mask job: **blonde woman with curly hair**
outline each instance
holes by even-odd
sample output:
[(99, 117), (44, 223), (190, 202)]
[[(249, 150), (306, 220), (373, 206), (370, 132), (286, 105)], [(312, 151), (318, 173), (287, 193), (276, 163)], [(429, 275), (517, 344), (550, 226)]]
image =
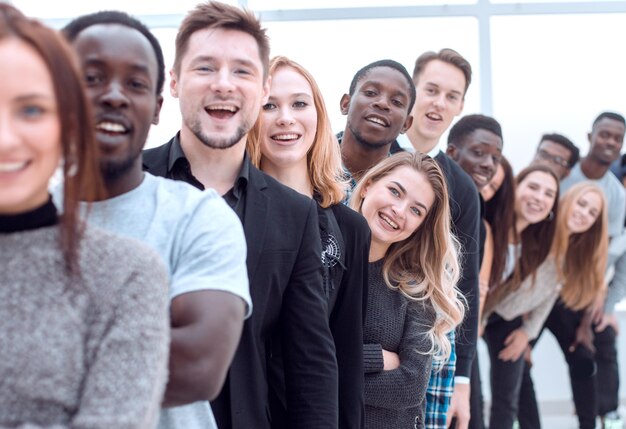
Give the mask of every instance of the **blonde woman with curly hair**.
[[(367, 282), (367, 261), (370, 239), (369, 228), (364, 218), (341, 203), (345, 187), (339, 147), (332, 132), (322, 95), (312, 75), (298, 63), (285, 57), (275, 57), (270, 61), (269, 74), (272, 78), (269, 98), (248, 136), (247, 149), (253, 164), (285, 185), (317, 201), (320, 235), (322, 242), (322, 255), (324, 284), (328, 305), (329, 326), (333, 337), (338, 368), (339, 428), (362, 428), (364, 415), (363, 382), (363, 319)], [(287, 428), (285, 390), (275, 389), (270, 393), (272, 428)], [(280, 347), (273, 347), (271, 364), (268, 371), (271, 377), (282, 381), (273, 385), (283, 386)]]
[(463, 320), (464, 304), (455, 286), (459, 276), (455, 239), (450, 232), (450, 214), (445, 180), (437, 163), (426, 154), (404, 152), (389, 157), (367, 172), (355, 189), (349, 205), (364, 215), (371, 229), (372, 238), (369, 256), (369, 283), (367, 308), (364, 331), (365, 392), (366, 428), (424, 428), (424, 399), (433, 359), (447, 359), (451, 346), (447, 334)]

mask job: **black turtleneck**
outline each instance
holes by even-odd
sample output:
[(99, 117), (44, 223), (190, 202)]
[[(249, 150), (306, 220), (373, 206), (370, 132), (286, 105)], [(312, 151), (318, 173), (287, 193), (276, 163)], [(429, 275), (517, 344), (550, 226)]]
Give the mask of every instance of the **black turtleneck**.
[(58, 214), (55, 206), (50, 198), (45, 204), (29, 211), (13, 215), (4, 215), (0, 214), (0, 233), (10, 233), (40, 228), (54, 225), (58, 223)]

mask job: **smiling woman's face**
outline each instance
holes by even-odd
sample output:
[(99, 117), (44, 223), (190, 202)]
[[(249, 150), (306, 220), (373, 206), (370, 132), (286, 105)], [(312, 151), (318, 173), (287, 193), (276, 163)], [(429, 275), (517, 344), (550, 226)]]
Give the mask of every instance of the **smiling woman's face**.
[(263, 165), (265, 169), (268, 163), (277, 168), (283, 168), (298, 164), (306, 165), (306, 157), (315, 139), (317, 128), (317, 112), (314, 102), (313, 93), (310, 85), (304, 76), (289, 66), (284, 66), (278, 68), (272, 75), (269, 100), (263, 107), (261, 114), (261, 128), (263, 134), (261, 140), (261, 152), (263, 156)]
[(48, 183), (59, 163), (61, 155), (60, 132), (60, 124), (56, 98), (51, 77), (47, 67), (43, 60), (32, 47), (21, 41), (5, 37), (0, 43), (0, 123), (0, 214), (16, 214), (34, 209), (44, 204), (49, 198)]
[(567, 217), (567, 225), (570, 233), (575, 234), (586, 232), (595, 223), (602, 211), (602, 207), (603, 203), (602, 198), (596, 191), (588, 191), (580, 195), (571, 207)]
[(533, 171), (526, 176), (518, 185), (516, 191), (516, 197), (515, 210), (518, 221), (526, 225), (538, 223), (547, 218), (554, 205), (558, 189), (558, 185), (554, 177), (548, 173), (541, 171)]
[(397, 168), (375, 182), (370, 184), (364, 188), (361, 212), (369, 224), (372, 234), (372, 246), (378, 246), (383, 255), (392, 243), (404, 241), (417, 230), (425, 219), (434, 202), (435, 195), (432, 187), (425, 175), (407, 166)]

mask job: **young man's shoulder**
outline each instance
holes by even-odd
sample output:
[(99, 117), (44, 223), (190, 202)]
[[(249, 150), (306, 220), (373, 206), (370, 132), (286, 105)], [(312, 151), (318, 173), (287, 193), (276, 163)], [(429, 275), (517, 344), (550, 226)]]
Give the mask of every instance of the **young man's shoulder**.
[(169, 155), (171, 147), (174, 143), (176, 136), (175, 136), (167, 142), (159, 146), (154, 147), (142, 150), (142, 162), (144, 170), (151, 171), (161, 169), (165, 169), (167, 165), (169, 159)]
[(440, 152), (435, 158), (435, 159), (441, 168), (448, 185), (448, 192), (456, 197), (461, 196), (476, 199), (478, 206), (478, 192), (474, 183), (469, 175), (453, 160), (449, 156), (442, 152)]
[(599, 179), (593, 180), (586, 177), (581, 168), (579, 161), (571, 170), (568, 176), (561, 180), (561, 192), (562, 194), (575, 185), (587, 181), (591, 181), (601, 188), (605, 193), (607, 198), (616, 198), (622, 200), (626, 198), (626, 193), (622, 184), (618, 178), (609, 170)]
[(148, 172), (145, 172), (145, 181), (149, 182), (149, 186), (155, 193), (160, 194), (163, 199), (161, 202), (165, 204), (180, 206), (182, 203), (186, 206), (191, 205), (196, 205), (201, 204), (207, 201), (217, 202), (222, 200), (221, 196), (213, 189), (207, 189), (202, 191), (191, 185), (182, 181), (169, 179), (159, 176), (155, 176)]
[[(156, 223), (153, 227), (162, 230), (164, 234), (202, 234), (207, 233), (223, 235), (229, 231), (241, 229), (239, 218), (222, 197), (213, 188), (202, 191), (184, 182), (155, 176), (145, 173), (145, 183), (146, 191), (151, 193), (145, 197), (149, 200), (153, 199), (153, 203), (147, 204), (154, 212), (146, 214)], [(138, 207), (138, 210), (151, 210), (143, 209)]]
[[(612, 172), (608, 171), (603, 178), (605, 181), (604, 192), (611, 210), (615, 213), (623, 213), (624, 208), (626, 205), (626, 191), (622, 184)], [(610, 228), (612, 235), (617, 234), (617, 226)], [(611, 216), (609, 213), (609, 217), (611, 220)]]
[(624, 187), (620, 181), (612, 172), (608, 171), (606, 175), (605, 174), (607, 183), (611, 190), (611, 192), (615, 192), (616, 196), (622, 199), (626, 198), (626, 191)]
[[(89, 276), (96, 277), (102, 276), (112, 278), (113, 273), (123, 276), (129, 276), (134, 272), (144, 271), (149, 268), (155, 270), (155, 277), (162, 277), (164, 286), (166, 281), (165, 270), (162, 259), (152, 247), (137, 239), (121, 235), (104, 229), (100, 227), (88, 224), (80, 242), (80, 261), (81, 267), (89, 267)], [(112, 287), (112, 283), (107, 283), (107, 287)], [(125, 261), (121, 265), (119, 261)], [(122, 283), (119, 287), (125, 287)]]

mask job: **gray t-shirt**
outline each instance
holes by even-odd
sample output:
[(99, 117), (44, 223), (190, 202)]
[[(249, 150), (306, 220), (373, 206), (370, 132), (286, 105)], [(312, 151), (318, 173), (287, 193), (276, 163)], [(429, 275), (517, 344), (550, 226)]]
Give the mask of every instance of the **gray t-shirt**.
[[(88, 212), (88, 222), (107, 230), (142, 241), (157, 251), (165, 263), (170, 281), (170, 299), (186, 293), (202, 290), (214, 290), (230, 292), (242, 298), (247, 306), (246, 318), (251, 314), (252, 304), (249, 292), (246, 262), (247, 251), (244, 233), (239, 219), (222, 198), (213, 190), (201, 191), (185, 183), (153, 176), (146, 172), (140, 186), (122, 195), (106, 200), (82, 205)], [(210, 429), (217, 428), (209, 403), (205, 400), (191, 404), (162, 409), (158, 429)], [(56, 190), (53, 194), (58, 207), (60, 193)]]

